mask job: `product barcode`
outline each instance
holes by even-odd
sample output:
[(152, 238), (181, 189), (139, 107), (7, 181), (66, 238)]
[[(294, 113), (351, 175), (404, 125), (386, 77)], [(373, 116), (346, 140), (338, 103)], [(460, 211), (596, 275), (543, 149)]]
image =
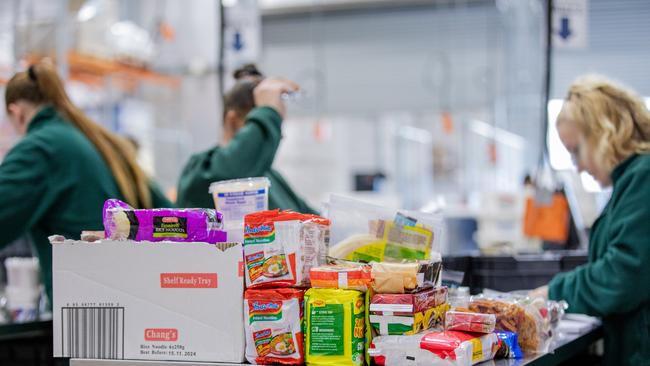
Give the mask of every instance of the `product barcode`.
[(63, 307), (61, 316), (62, 342), (62, 357), (94, 359), (124, 359), (124, 307)]

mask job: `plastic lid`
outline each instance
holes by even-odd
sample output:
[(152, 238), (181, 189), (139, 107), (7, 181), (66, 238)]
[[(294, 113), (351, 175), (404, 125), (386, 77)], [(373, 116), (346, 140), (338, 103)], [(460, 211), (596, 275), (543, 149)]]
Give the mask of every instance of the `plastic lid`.
[(209, 193), (216, 191), (225, 186), (242, 186), (243, 188), (250, 187), (257, 185), (263, 185), (269, 187), (271, 184), (270, 180), (266, 177), (253, 177), (249, 178), (244, 178), (228, 180), (220, 181), (211, 183), (209, 189)]

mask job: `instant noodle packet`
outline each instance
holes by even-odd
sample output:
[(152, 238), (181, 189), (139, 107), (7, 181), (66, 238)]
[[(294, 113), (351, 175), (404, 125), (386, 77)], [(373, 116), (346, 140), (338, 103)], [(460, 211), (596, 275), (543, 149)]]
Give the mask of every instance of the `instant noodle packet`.
[(365, 347), (365, 324), (364, 297), (361, 292), (354, 290), (328, 289), (320, 289), (312, 288), (305, 293), (305, 359), (307, 365), (330, 366), (340, 365), (345, 366), (360, 366), (364, 365)]
[(320, 264), (325, 253), (329, 234), (329, 220), (313, 215), (302, 214), (289, 211), (272, 210), (245, 215), (244, 250), (245, 274), (247, 288), (290, 287), (306, 287), (310, 285), (309, 275), (310, 269)]
[(341, 265), (328, 265), (311, 268), (310, 275), (311, 286), (315, 288), (353, 289), (366, 292), (372, 281), (370, 266), (365, 264), (349, 265)]
[(381, 336), (373, 339), (369, 353), (377, 365), (400, 366), (426, 365), (431, 366), (470, 366), (493, 359), (499, 347), (499, 340), (495, 333), (485, 334), (476, 334), (453, 331), (428, 332), (412, 335), (397, 335)]
[(210, 209), (173, 209), (169, 208), (151, 209), (134, 209), (127, 204), (117, 199), (110, 199), (105, 202), (103, 209), (103, 221), (106, 239), (116, 240), (150, 241), (155, 242), (161, 241), (218, 243), (227, 241), (227, 233), (223, 229), (222, 215), (217, 211)]
[(282, 289), (249, 289), (245, 291), (244, 298), (246, 346), (246, 359), (253, 364), (274, 364), (299, 365), (304, 363), (304, 355), (302, 325), (303, 313), (303, 301), (304, 291), (299, 289), (280, 288)]

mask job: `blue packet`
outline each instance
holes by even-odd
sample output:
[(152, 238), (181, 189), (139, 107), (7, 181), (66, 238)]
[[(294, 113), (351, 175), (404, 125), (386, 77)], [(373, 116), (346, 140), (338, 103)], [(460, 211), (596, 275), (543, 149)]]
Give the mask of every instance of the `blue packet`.
[(395, 225), (403, 227), (415, 227), (417, 223), (417, 220), (411, 217), (410, 217), (398, 212), (395, 217), (394, 221)]
[(495, 333), (501, 342), (499, 349), (496, 354), (494, 358), (500, 358), (521, 359), (524, 357), (523, 353), (518, 343), (518, 337), (517, 333), (512, 332), (508, 331), (495, 331)]

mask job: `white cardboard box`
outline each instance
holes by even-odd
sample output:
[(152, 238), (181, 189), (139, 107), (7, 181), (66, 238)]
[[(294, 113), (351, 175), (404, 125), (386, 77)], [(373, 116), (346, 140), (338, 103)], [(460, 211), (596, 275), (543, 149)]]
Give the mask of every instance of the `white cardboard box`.
[(120, 242), (107, 240), (97, 243), (67, 240), (53, 245), (53, 269), (54, 357), (148, 360), (224, 362), (240, 363), (244, 361), (245, 343), (243, 324), (243, 276), (241, 244), (171, 243)]

